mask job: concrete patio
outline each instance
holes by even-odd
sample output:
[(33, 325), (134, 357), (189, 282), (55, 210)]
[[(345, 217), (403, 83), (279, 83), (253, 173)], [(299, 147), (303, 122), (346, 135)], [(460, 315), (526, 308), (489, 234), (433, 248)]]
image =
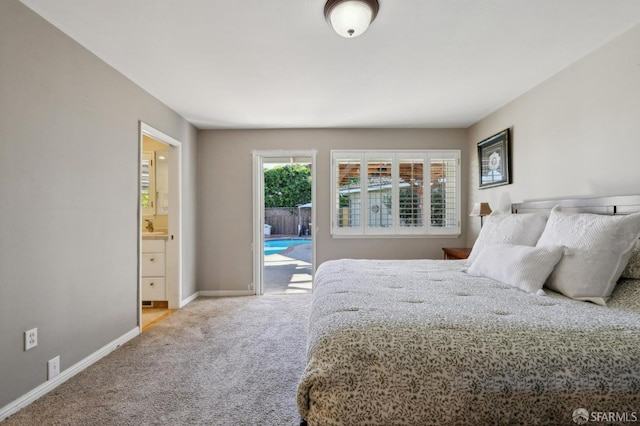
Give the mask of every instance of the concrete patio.
[(306, 293), (310, 293), (312, 288), (312, 243), (305, 243), (289, 247), (284, 253), (269, 255), (264, 256), (264, 290), (265, 294)]

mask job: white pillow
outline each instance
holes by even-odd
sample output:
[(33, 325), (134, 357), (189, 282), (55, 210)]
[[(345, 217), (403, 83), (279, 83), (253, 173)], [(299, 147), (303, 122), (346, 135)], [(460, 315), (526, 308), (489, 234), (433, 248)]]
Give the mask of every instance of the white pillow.
[(634, 247), (632, 248), (628, 263), (627, 264), (621, 275), (621, 278), (636, 279), (640, 279), (640, 240), (636, 240)]
[(630, 257), (632, 248), (640, 235), (640, 213), (623, 216), (611, 216), (581, 213), (583, 214), (562, 212), (557, 205), (551, 212), (544, 231), (537, 244), (538, 247), (550, 245), (563, 245), (569, 249), (548, 279), (546, 286), (573, 299), (590, 301), (601, 305), (605, 305)]
[(514, 214), (498, 212), (491, 212), (484, 224), (468, 258), (467, 264), (471, 264), (483, 249), (486, 245), (499, 243), (520, 245), (535, 246), (545, 227), (547, 217), (542, 214), (534, 213)]
[(542, 288), (546, 280), (562, 257), (564, 250), (564, 246), (555, 246), (535, 247), (523, 245), (495, 244), (487, 245), (466, 272), (470, 275), (486, 277), (531, 293), (535, 293)]

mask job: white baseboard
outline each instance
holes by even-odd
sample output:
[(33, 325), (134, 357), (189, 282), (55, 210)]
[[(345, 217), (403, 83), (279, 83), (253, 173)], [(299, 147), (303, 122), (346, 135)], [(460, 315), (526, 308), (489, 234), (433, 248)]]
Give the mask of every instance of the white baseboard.
[(225, 297), (246, 296), (251, 296), (255, 295), (253, 291), (249, 290), (241, 290), (239, 291), (200, 291), (199, 294), (200, 296), (209, 297)]
[(200, 296), (200, 292), (195, 292), (195, 293), (185, 299), (180, 302), (180, 308), (184, 307), (185, 306), (189, 303), (194, 300), (199, 296)]
[(0, 422), (25, 407), (71, 378), (110, 353), (128, 341), (140, 334), (140, 329), (137, 327), (109, 343), (87, 357), (63, 371), (56, 377), (47, 381), (16, 400), (1, 408), (0, 409)]

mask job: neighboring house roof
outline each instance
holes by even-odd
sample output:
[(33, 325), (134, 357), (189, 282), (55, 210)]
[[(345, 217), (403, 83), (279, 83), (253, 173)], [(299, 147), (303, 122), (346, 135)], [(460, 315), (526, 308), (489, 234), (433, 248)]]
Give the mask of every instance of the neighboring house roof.
[[(390, 177), (375, 177), (369, 179), (367, 187), (368, 192), (386, 191), (392, 189), (392, 181)], [(362, 189), (360, 185), (352, 187), (349, 187), (349, 184), (344, 184), (339, 191), (340, 194), (360, 193)], [(401, 181), (399, 185), (400, 188), (404, 188), (411, 187), (410, 183), (405, 181)], [(421, 183), (416, 180), (415, 185), (417, 186)]]

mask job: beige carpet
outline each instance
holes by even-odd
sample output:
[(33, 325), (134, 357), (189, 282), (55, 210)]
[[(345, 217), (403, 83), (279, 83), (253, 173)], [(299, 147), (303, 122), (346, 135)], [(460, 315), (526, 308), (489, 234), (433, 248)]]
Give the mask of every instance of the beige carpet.
[(1, 426), (30, 425), (296, 425), (300, 422), (296, 406), (296, 386), (305, 364), (306, 327), (311, 299), (310, 293), (229, 298), (199, 298), (175, 313), (24, 409), (2, 422)]

